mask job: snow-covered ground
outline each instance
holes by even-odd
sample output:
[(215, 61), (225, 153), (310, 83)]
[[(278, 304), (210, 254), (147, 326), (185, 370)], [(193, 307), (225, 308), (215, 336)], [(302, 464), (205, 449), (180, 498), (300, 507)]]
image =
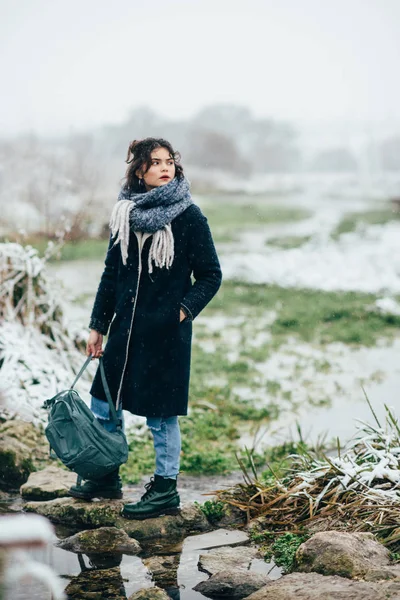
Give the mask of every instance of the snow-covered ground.
[[(311, 216), (301, 221), (273, 224), (241, 231), (237, 242), (221, 244), (219, 249), (224, 277), (241, 281), (276, 284), (285, 287), (297, 287), (327, 290), (346, 290), (382, 293), (400, 293), (400, 220), (381, 225), (360, 225), (354, 232), (343, 234), (337, 239), (332, 239), (331, 233), (347, 213), (360, 213), (387, 207), (387, 202), (381, 198), (321, 195), (314, 191), (288, 195), (280, 200), (281, 207), (305, 208), (311, 212)], [(269, 240), (287, 237), (310, 236), (309, 240), (301, 246), (289, 249), (281, 249), (268, 244)]]
[(337, 241), (322, 239), (317, 235), (301, 247), (284, 250), (276, 249), (266, 246), (262, 251), (252, 252), (238, 251), (221, 255), (222, 268), (225, 278), (248, 282), (276, 284), (285, 287), (296, 287), (326, 290), (340, 290), (400, 294), (400, 223), (388, 223), (384, 225), (367, 226), (364, 231), (358, 231), (342, 235)]

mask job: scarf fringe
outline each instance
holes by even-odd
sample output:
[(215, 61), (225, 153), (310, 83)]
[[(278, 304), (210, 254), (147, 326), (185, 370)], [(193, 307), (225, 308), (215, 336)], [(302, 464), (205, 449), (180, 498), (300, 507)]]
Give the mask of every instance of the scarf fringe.
[[(129, 218), (130, 212), (135, 205), (134, 201), (128, 200), (119, 200), (114, 206), (109, 223), (112, 236), (116, 238), (114, 242), (113, 247), (120, 243), (122, 262), (126, 265), (128, 253), (130, 230)], [(153, 273), (153, 262), (156, 267), (169, 269), (172, 265), (174, 258), (174, 239), (170, 222), (169, 224), (154, 233), (148, 259), (148, 269), (149, 273)]]

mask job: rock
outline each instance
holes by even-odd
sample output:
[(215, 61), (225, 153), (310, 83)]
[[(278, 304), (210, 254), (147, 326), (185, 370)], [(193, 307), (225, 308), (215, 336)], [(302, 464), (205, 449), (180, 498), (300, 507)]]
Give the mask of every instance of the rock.
[(185, 551), (201, 550), (210, 549), (224, 546), (228, 546), (232, 547), (237, 546), (242, 546), (250, 543), (250, 536), (242, 530), (224, 529), (215, 529), (213, 531), (186, 537), (184, 544)]
[(48, 518), (55, 523), (59, 523), (76, 528), (81, 528), (86, 529), (100, 527), (108, 527), (113, 526), (118, 522), (123, 505), (123, 501), (119, 500), (95, 501), (91, 502), (83, 501), (72, 498), (60, 498), (54, 500), (39, 502), (28, 502), (25, 506), (25, 511), (40, 514)]
[(77, 553), (82, 553), (86, 554), (90, 553), (94, 554), (99, 553), (103, 554), (108, 553), (120, 553), (134, 555), (138, 554), (141, 550), (139, 543), (135, 540), (129, 537), (126, 532), (115, 527), (102, 527), (95, 529), (82, 531), (59, 542), (57, 546), (65, 550)]
[(281, 578), (270, 582), (260, 589), (247, 597), (247, 600), (358, 600), (400, 600), (400, 583), (394, 582), (386, 582), (374, 583), (359, 581), (354, 581), (338, 576), (325, 576), (315, 573), (292, 573)]
[(125, 519), (120, 515), (124, 501), (118, 500), (94, 501), (90, 502), (78, 500), (73, 498), (60, 498), (54, 500), (39, 502), (28, 502), (25, 506), (26, 512), (33, 512), (45, 516), (55, 523), (59, 523), (76, 528), (90, 529), (100, 527), (116, 527), (127, 532), (129, 536), (143, 543), (151, 542), (156, 539), (163, 538), (169, 542), (173, 542), (183, 538), (191, 532), (206, 531), (210, 529), (210, 525), (201, 510), (196, 505), (185, 505), (179, 515), (174, 516), (170, 515), (139, 521)]
[(395, 579), (398, 578), (400, 581), (400, 564), (395, 564), (384, 567), (376, 568), (368, 570), (364, 578), (365, 581), (375, 581)]
[(142, 559), (143, 564), (148, 568), (152, 575), (152, 580), (158, 585), (164, 588), (168, 587), (177, 586), (177, 572), (180, 560), (180, 554), (164, 556), (156, 555), (148, 558)]
[(233, 599), (239, 599), (244, 598), (263, 587), (270, 580), (268, 576), (258, 573), (250, 571), (225, 570), (211, 576), (207, 581), (203, 581), (197, 584), (193, 589), (210, 598), (219, 597), (223, 597)]
[(115, 568), (103, 570), (99, 569), (93, 569), (84, 571), (79, 575), (72, 578), (65, 590), (69, 600), (122, 600), (126, 598), (123, 581), (119, 567)]
[(175, 516), (166, 516), (147, 519), (142, 521), (121, 519), (118, 525), (124, 529), (130, 536), (136, 539), (143, 545), (150, 543), (157, 539), (163, 538), (172, 543), (177, 541), (185, 537), (190, 533), (209, 531), (211, 527), (205, 516), (200, 509), (200, 508), (193, 504), (188, 504), (183, 506), (179, 514)]
[(138, 591), (131, 595), (128, 600), (169, 600), (168, 594), (163, 590), (157, 587), (153, 587), (151, 588), (145, 588)]
[(296, 553), (296, 571), (307, 572), (315, 572), (325, 575), (337, 575), (350, 578), (363, 578), (369, 570), (375, 569), (389, 565), (389, 552), (383, 545), (376, 541), (373, 535), (369, 533), (351, 533), (335, 531), (318, 532), (299, 547)]
[(259, 556), (257, 548), (247, 546), (245, 547), (228, 547), (218, 548), (207, 553), (199, 556), (198, 566), (199, 570), (203, 571), (211, 575), (213, 575), (221, 571), (232, 570), (236, 569), (237, 570), (244, 571), (249, 569), (253, 559)]
[(40, 446), (39, 439), (41, 436), (40, 432), (30, 423), (17, 420), (11, 420), (0, 425), (0, 486), (3, 490), (18, 491), (19, 487), (27, 480), (30, 473), (35, 470), (34, 458), (35, 454), (36, 446)]
[(43, 466), (49, 459), (49, 445), (42, 430), (31, 423), (20, 420), (8, 420), (0, 425), (0, 488), (4, 490), (13, 491), (18, 491), (21, 485), (27, 480), (30, 473)]
[(218, 526), (223, 528), (226, 527), (235, 527), (244, 525), (246, 523), (247, 517), (246, 513), (238, 508), (229, 504), (224, 504), (224, 516), (217, 521)]
[(22, 498), (29, 500), (49, 500), (61, 497), (66, 497), (68, 493), (69, 488), (76, 483), (76, 474), (70, 471), (53, 466), (49, 466), (42, 470), (34, 472), (29, 475), (28, 481), (21, 486), (20, 491)]

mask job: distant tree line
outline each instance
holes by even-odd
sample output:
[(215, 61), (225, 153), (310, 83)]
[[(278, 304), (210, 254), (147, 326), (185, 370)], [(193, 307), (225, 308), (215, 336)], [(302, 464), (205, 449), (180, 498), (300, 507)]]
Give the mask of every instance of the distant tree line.
[(267, 119), (256, 119), (248, 108), (234, 105), (213, 105), (203, 109), (191, 119), (184, 121), (166, 121), (151, 110), (146, 108), (135, 109), (124, 123), (117, 126), (108, 126), (102, 130), (101, 136), (105, 144), (110, 144), (114, 152), (120, 156), (127, 148), (129, 134), (138, 138), (147, 136), (164, 137), (172, 142), (181, 153), (185, 164), (197, 167), (225, 171), (242, 177), (260, 173), (295, 172), (301, 168), (301, 154), (297, 146), (297, 133), (289, 123)]
[[(184, 164), (200, 168), (218, 170), (244, 177), (249, 177), (254, 174), (312, 172), (330, 173), (355, 172), (359, 169), (359, 158), (346, 146), (330, 147), (316, 151), (313, 156), (305, 159), (299, 141), (298, 133), (293, 125), (285, 121), (255, 117), (247, 107), (231, 104), (209, 105), (198, 112), (193, 118), (185, 120), (166, 120), (149, 108), (143, 107), (133, 110), (128, 118), (120, 124), (104, 127), (97, 135), (115, 158), (123, 156), (131, 136), (138, 138), (149, 136), (164, 137), (172, 142), (182, 155)], [(374, 145), (373, 149), (365, 149), (366, 154), (374, 153), (374, 165), (384, 171), (400, 171), (400, 136), (394, 136)]]

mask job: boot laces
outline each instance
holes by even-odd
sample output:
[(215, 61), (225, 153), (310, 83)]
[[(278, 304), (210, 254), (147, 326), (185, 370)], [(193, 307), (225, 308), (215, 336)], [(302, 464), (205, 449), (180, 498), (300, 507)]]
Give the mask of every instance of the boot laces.
[(145, 494), (141, 497), (141, 500), (143, 500), (151, 496), (154, 491), (155, 480), (154, 477), (151, 477), (150, 481), (144, 485), (144, 486), (146, 490)]

